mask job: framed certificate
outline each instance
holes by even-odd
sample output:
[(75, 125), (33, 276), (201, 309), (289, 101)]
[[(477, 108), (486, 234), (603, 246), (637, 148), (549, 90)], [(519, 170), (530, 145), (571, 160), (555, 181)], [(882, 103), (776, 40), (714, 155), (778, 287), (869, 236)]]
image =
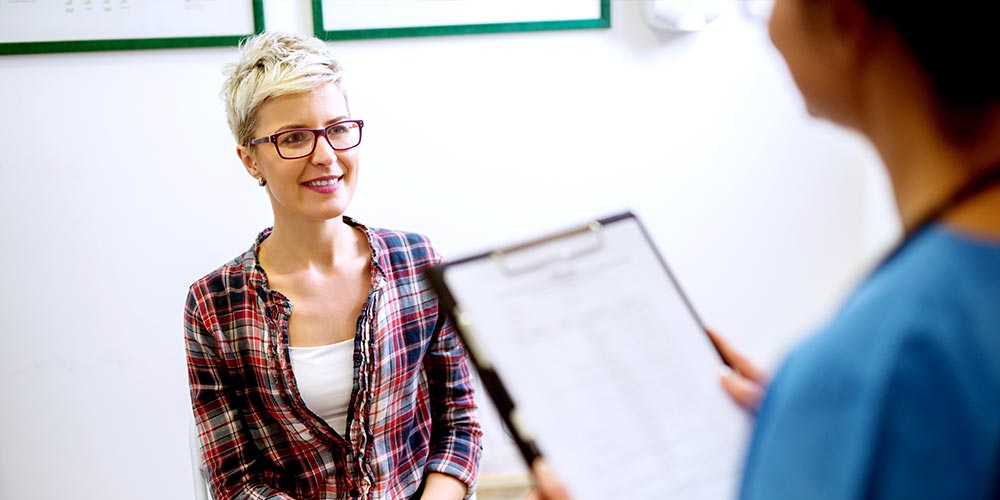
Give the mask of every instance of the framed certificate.
[(314, 33), (319, 38), (331, 40), (422, 36), (571, 29), (610, 28), (610, 0), (313, 0)]
[(264, 29), (262, 0), (0, 0), (0, 55), (108, 50), (121, 50), (235, 45), (244, 37)]

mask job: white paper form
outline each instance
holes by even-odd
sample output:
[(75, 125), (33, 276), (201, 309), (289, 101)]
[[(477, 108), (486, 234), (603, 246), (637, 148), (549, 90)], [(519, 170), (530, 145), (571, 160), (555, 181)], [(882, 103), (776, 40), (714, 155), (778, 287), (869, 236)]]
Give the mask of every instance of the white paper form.
[(603, 226), (598, 233), (582, 232), (508, 253), (500, 259), (480, 258), (447, 267), (443, 278), (469, 324), (470, 348), (491, 363), (513, 400), (519, 420), (577, 499), (733, 499), (742, 463), (747, 419), (723, 393), (717, 381), (722, 361), (657, 256), (636, 219), (628, 217)]

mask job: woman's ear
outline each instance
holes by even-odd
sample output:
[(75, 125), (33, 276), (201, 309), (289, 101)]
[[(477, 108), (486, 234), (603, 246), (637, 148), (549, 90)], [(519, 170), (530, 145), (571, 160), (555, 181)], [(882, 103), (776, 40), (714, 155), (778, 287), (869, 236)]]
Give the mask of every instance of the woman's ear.
[(875, 27), (868, 9), (857, 0), (832, 0), (832, 32), (834, 39), (834, 56), (838, 63), (853, 67), (862, 63), (866, 55), (870, 53), (875, 36), (873, 31)]
[(237, 155), (250, 175), (258, 180), (262, 178), (262, 174), (258, 168), (257, 162), (254, 157), (253, 153), (248, 146), (237, 146), (236, 151)]

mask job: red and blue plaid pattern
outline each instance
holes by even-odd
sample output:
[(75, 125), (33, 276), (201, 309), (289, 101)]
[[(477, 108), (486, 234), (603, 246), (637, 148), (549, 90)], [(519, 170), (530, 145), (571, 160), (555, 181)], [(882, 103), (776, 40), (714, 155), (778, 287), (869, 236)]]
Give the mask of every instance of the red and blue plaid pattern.
[(266, 277), (257, 260), (258, 245), (271, 233), (266, 229), (247, 252), (194, 283), (189, 290), (185, 311), (187, 363), (193, 408), (211, 488), (216, 499), (401, 499), (413, 497), (427, 473), (438, 472), (455, 477), (474, 489), (481, 450), (481, 434), (465, 352), (452, 325), (438, 309), (438, 301), (421, 271), (441, 259), (423, 235), (365, 227), (345, 216), (345, 222), (366, 231), (372, 252), (372, 289), (361, 318), (355, 342), (355, 375), (346, 436), (341, 436), (307, 408), (298, 395), (288, 356), (287, 335), (291, 304), (282, 294), (267, 288)]

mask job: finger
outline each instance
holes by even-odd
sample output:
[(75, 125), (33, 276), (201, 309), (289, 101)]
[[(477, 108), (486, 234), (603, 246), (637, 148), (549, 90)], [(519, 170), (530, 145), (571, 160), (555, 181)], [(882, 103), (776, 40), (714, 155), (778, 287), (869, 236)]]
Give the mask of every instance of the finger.
[(712, 329), (706, 329), (711, 339), (719, 350), (725, 362), (732, 368), (747, 378), (761, 385), (766, 385), (767, 381), (767, 374), (754, 363), (731, 345), (728, 341)]
[(764, 393), (763, 386), (736, 373), (726, 370), (720, 377), (720, 382), (724, 390), (737, 405), (751, 412), (756, 412), (759, 406)]
[(569, 493), (565, 486), (543, 460), (537, 458), (533, 465), (533, 470), (536, 482), (537, 492), (535, 498), (538, 500), (570, 500)]

